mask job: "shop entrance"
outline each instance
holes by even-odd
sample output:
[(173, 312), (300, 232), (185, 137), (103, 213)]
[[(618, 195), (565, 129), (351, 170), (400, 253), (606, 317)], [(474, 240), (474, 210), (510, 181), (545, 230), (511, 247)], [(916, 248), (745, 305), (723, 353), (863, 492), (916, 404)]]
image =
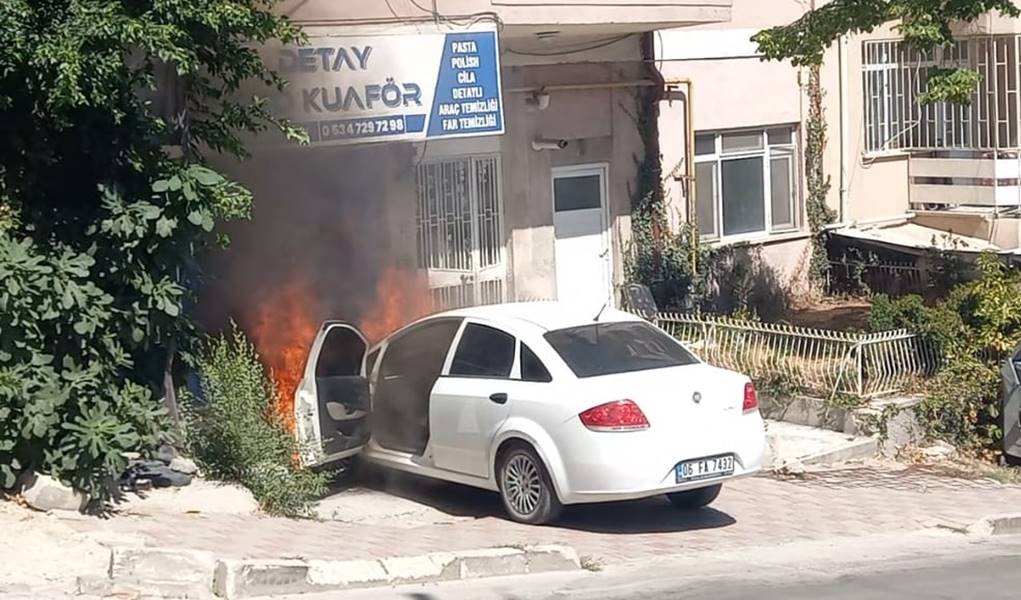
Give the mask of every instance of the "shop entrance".
[(499, 156), (486, 155), (442, 159), (423, 162), (418, 168), (417, 179), (418, 201), (416, 214), (419, 266), (427, 272), (434, 305), (437, 310), (505, 301), (506, 268)]

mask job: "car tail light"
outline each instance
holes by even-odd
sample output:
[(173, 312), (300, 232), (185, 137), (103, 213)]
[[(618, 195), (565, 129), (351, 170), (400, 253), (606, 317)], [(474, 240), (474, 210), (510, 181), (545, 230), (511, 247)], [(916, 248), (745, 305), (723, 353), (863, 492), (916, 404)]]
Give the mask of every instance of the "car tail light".
[(592, 431), (628, 431), (643, 430), (649, 428), (649, 422), (639, 407), (632, 400), (620, 400), (603, 404), (584, 411), (578, 416), (583, 424)]
[(758, 400), (756, 388), (753, 383), (747, 382), (744, 388), (743, 411), (748, 412), (756, 410), (758, 407)]

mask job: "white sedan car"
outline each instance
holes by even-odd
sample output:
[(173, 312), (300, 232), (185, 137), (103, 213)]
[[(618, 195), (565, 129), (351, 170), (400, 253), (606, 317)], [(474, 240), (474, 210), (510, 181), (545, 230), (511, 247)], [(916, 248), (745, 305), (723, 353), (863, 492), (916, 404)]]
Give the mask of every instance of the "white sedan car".
[(509, 515), (516, 521), (538, 524), (555, 519), (563, 505), (635, 499), (664, 494), (679, 508), (705, 507), (718, 496), (722, 482), (760, 470), (766, 440), (754, 386), (747, 376), (706, 365), (664, 331), (629, 313), (606, 309), (599, 315), (557, 302), (503, 304), (451, 311), (424, 318), (399, 330), (371, 349), (356, 328), (344, 322), (325, 322), (313, 344), (295, 402), (297, 430), (309, 450), (304, 456), (306, 464), (322, 464), (354, 456), (386, 467), (499, 492)]

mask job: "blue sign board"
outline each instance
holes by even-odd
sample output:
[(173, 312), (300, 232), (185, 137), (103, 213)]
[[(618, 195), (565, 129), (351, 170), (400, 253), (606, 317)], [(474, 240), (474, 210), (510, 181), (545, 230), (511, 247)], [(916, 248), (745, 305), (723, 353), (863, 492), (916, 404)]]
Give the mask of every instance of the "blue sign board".
[(313, 144), (342, 144), (388, 140), (422, 141), (433, 139), (502, 134), (504, 130), (497, 31), (488, 28), (439, 33), (359, 36), (344, 35), (311, 37), (305, 47), (277, 47), (275, 66), (290, 84), (283, 93), (273, 97), (278, 113), (306, 128)]

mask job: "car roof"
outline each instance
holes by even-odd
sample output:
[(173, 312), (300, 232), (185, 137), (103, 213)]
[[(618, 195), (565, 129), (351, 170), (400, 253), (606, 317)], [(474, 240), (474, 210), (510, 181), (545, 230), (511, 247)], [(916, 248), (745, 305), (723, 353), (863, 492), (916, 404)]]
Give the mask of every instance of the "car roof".
[[(599, 309), (567, 302), (551, 301), (530, 301), (496, 304), (451, 310), (434, 315), (430, 318), (451, 316), (484, 319), (499, 323), (512, 323), (536, 327), (548, 331), (586, 325), (594, 323)], [(599, 314), (599, 323), (641, 320), (640, 318), (630, 313), (607, 307)]]

